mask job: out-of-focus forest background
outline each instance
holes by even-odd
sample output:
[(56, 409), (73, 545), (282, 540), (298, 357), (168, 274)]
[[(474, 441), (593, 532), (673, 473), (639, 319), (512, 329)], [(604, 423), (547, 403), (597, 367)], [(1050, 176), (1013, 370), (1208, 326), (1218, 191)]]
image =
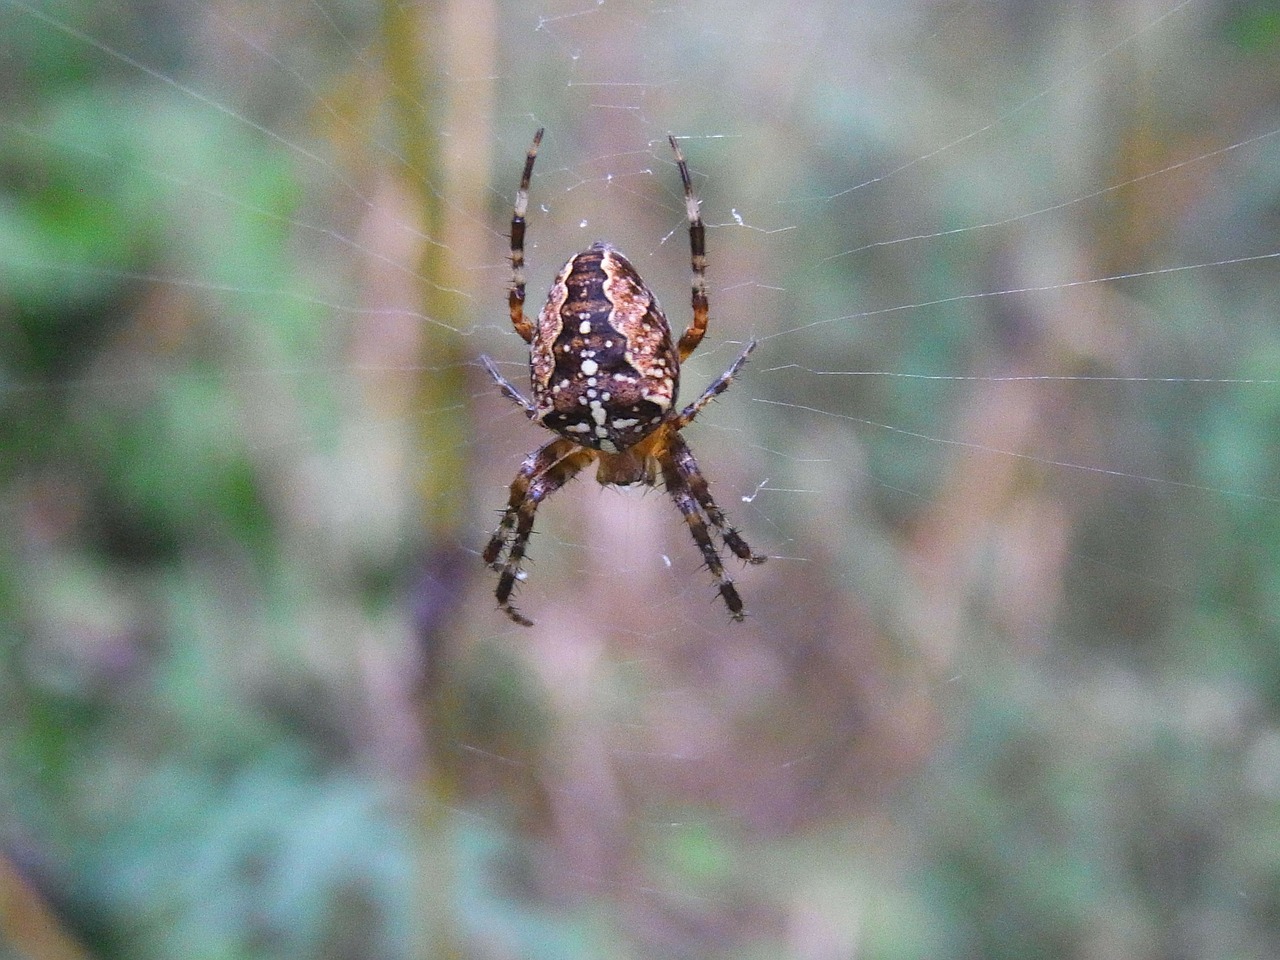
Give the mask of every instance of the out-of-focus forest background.
[[(27, 958), (749, 958), (1262, 960), (1280, 949), (1280, 17), (1270, 2), (655, 3), (627, 0), (449, 3), (0, 0), (0, 955)], [(601, 237), (629, 253), (680, 329), (688, 320), (688, 239), (666, 132), (681, 136), (709, 228), (712, 330), (683, 372), (686, 398), (724, 370), (751, 336), (762, 343), (740, 379), (687, 433), (723, 506), (768, 563), (738, 576), (751, 618), (730, 624), (666, 494), (600, 488), (587, 476), (542, 506), (519, 604), (537, 626), (518, 628), (498, 613), (479, 553), (521, 458), (547, 437), (488, 383), (477, 357), (487, 352), (520, 384), (527, 350), (506, 322), (507, 224), (524, 153), (536, 126), (548, 127), (532, 190), (528, 249), (531, 311), (565, 257)]]

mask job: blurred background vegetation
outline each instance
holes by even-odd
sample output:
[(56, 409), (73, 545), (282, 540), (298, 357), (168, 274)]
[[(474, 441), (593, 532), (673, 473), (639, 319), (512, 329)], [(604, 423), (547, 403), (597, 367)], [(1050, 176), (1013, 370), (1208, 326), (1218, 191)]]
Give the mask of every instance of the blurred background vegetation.
[[(1280, 134), (1280, 18), (1271, 2), (652, 3), (635, 0), (428, 3), (0, 0), (0, 950), (24, 958), (1151, 958), (1274, 958), (1280, 939)], [(525, 351), (505, 320), (506, 228), (523, 153), (536, 126), (549, 128), (534, 182), (529, 247), (532, 305), (566, 256), (601, 237), (629, 252), (680, 327), (688, 317), (683, 209), (665, 135), (684, 139), (710, 230), (712, 333), (686, 368), (686, 396), (724, 370), (749, 336), (763, 341), (746, 373), (688, 434), (724, 506), (770, 563), (741, 575), (750, 620), (730, 625), (667, 498), (577, 484), (543, 507), (521, 604), (538, 625), (517, 629), (496, 612), (479, 552), (519, 460), (544, 437), (493, 389), (475, 359), (490, 352), (518, 382)]]

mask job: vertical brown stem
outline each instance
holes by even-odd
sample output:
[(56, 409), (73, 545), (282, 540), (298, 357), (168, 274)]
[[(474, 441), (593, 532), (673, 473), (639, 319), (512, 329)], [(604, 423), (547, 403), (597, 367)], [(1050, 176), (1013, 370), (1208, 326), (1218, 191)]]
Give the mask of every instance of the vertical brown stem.
[[(458, 82), (493, 75), (493, 16), (490, 2), (443, 0), (425, 5), (383, 0), (383, 27), (387, 81), (399, 150), (406, 161), (400, 168), (402, 194), (412, 200), (423, 239), (416, 263), (417, 295), (425, 322), (421, 341), (422, 373), (416, 397), (419, 446), (426, 454), (420, 466), (425, 540), (430, 557), (455, 556), (458, 544), (467, 538), (468, 442), (473, 426), (468, 417), (468, 342), (456, 332), (471, 325), (481, 305), (457, 291), (473, 273), (468, 268), (482, 257), (484, 237), (474, 220), (456, 215), (470, 197), (481, 195), (487, 165), (489, 101), (484, 81)], [(457, 914), (456, 831), (450, 815), (461, 804), (461, 777), (456, 746), (461, 738), (459, 693), (451, 655), (438, 631), (423, 626), (424, 657), (428, 660), (422, 694), (421, 715), (429, 751), (420, 783), (419, 902), (425, 935), (420, 941), (419, 955), (447, 960), (464, 956)], [(465, 90), (467, 101), (451, 99)]]

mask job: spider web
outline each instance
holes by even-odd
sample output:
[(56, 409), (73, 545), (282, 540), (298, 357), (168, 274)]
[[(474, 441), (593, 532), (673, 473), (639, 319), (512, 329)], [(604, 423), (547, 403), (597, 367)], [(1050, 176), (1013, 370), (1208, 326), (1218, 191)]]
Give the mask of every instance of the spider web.
[[(3, 688), (21, 722), (5, 738), (9, 856), (66, 908), (67, 928), (109, 954), (102, 927), (147, 926), (129, 956), (188, 956), (191, 942), (243, 956), (894, 956), (1262, 955), (1277, 933), (1274, 863), (1263, 862), (1277, 791), (1277, 289), (1278, 43), (1267, 7), (1209, 2), (820, 4), (468, 3), (443, 12), (320, 2), (78, 5), (1, 0), (12, 111), (3, 119), (6, 366), (14, 678)], [(547, 439), (483, 375), (482, 352), (520, 385), (527, 351), (506, 320), (507, 223), (524, 153), (536, 127), (547, 127), (532, 186), (526, 256), (531, 311), (565, 257), (601, 238), (626, 251), (680, 329), (688, 322), (688, 239), (667, 133), (680, 137), (708, 225), (711, 331), (683, 371), (686, 400), (726, 369), (751, 337), (761, 344), (734, 385), (685, 433), (731, 519), (768, 564), (732, 570), (752, 617), (730, 625), (679, 515), (661, 490), (600, 488), (585, 476), (541, 507), (518, 605), (538, 623), (527, 631), (501, 618), (479, 556), (521, 457)], [(412, 89), (382, 29), (405, 15), (404, 35), (444, 58)]]

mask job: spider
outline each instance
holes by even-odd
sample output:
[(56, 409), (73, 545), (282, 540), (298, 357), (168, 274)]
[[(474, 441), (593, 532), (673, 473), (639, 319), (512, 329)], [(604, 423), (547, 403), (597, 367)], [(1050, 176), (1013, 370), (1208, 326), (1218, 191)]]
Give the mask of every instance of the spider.
[(627, 258), (610, 244), (599, 241), (569, 259), (558, 273), (536, 322), (525, 316), (524, 242), (529, 185), (543, 130), (539, 128), (528, 151), (514, 207), (510, 233), (512, 274), (508, 307), (514, 329), (530, 346), (531, 402), (506, 380), (487, 356), (480, 358), (503, 393), (523, 409), (528, 417), (559, 435), (528, 456), (511, 484), (508, 504), (482, 555), (485, 562), (500, 573), (495, 595), (502, 610), (516, 623), (530, 627), (533, 623), (514, 607), (511, 600), (539, 504), (594, 461), (600, 485), (655, 484), (659, 474), (685, 520), (733, 620), (744, 620), (744, 606), (708, 529), (713, 528), (730, 551), (746, 563), (761, 564), (767, 557), (754, 553), (712, 498), (709, 486), (681, 432), (707, 404), (728, 388), (757, 344), (753, 339), (738, 359), (692, 403), (682, 409), (676, 407), (680, 366), (701, 343), (708, 325), (704, 227), (686, 163), (673, 135), (668, 137), (682, 181), (690, 237), (692, 272), (692, 322), (676, 344), (659, 302)]

